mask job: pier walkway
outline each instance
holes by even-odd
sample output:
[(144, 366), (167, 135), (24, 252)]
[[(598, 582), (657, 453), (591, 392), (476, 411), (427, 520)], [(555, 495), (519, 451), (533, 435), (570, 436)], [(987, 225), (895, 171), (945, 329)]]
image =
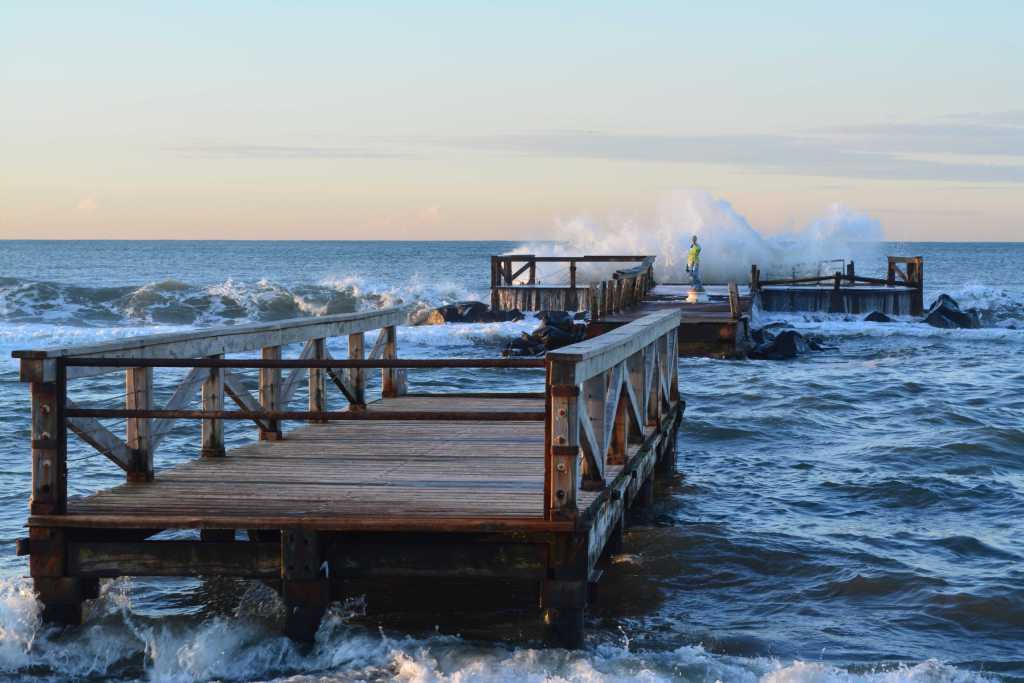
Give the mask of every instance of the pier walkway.
[[(654, 312), (603, 335), (534, 359), (399, 359), (396, 326), (405, 323), (406, 310), (387, 310), (134, 338), (90, 347), (18, 351), (22, 380), (30, 384), (32, 403), (32, 488), (28, 537), (18, 542), (18, 553), (30, 555), (30, 570), (47, 621), (74, 624), (83, 618), (83, 602), (97, 594), (99, 578), (123, 576), (233, 576), (261, 579), (278, 589), (286, 606), (285, 629), (293, 638), (311, 640), (329, 601), (345, 596), (346, 581), (402, 578), (525, 581), (535, 586), (547, 640), (570, 648), (581, 645), (586, 602), (611, 552), (619, 552), (628, 507), (649, 501), (657, 465), (673, 468), (676, 435), (683, 413), (677, 374), (679, 311)], [(543, 369), (545, 378), (536, 393), (409, 393), (408, 371), (451, 368)], [(79, 498), (68, 497), (68, 444), (70, 431), (125, 472), (126, 483)], [(158, 447), (178, 419), (201, 422), (195, 459), (162, 470), (153, 466)], [(69, 386), (108, 379), (111, 372), (125, 375), (125, 408), (94, 408), (69, 398)], [(224, 447), (224, 421), (253, 422), (259, 439), (229, 450)], [(188, 369), (161, 408), (154, 399), (154, 371)], [(367, 398), (367, 370), (381, 369), (381, 399)], [(348, 358), (331, 358), (326, 340), (347, 335)], [(348, 402), (343, 410), (328, 410), (327, 391), (333, 385)], [(161, 531), (199, 529), (195, 535), (162, 540)], [(306, 410), (288, 407), (305, 385)], [(255, 369), (259, 374), (255, 396), (243, 372)], [(110, 420), (124, 420), (124, 437), (114, 433)], [(368, 354), (364, 334), (380, 330)]]

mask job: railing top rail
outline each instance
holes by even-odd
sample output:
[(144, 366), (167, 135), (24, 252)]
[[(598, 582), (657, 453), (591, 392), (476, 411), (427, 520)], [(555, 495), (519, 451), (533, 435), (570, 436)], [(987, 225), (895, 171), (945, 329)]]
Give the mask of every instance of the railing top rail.
[(501, 259), (523, 262), (533, 261), (540, 262), (641, 262), (647, 259), (653, 259), (654, 257), (650, 255), (592, 255), (570, 256), (540, 256), (529, 254), (505, 254), (495, 257)]
[(601, 335), (548, 353), (546, 357), (549, 362), (558, 363), (570, 363), (575, 365), (575, 382), (580, 383), (610, 368), (679, 326), (681, 319), (681, 310), (673, 309), (652, 313)]
[(99, 344), (70, 347), (54, 347), (35, 350), (14, 350), (12, 357), (24, 359), (46, 359), (76, 357), (199, 357), (252, 350), (266, 346), (275, 346), (311, 339), (366, 331), (405, 323), (408, 315), (408, 307), (395, 307), (379, 310), (306, 318), (294, 318), (272, 322), (212, 328), (181, 332), (136, 336)]

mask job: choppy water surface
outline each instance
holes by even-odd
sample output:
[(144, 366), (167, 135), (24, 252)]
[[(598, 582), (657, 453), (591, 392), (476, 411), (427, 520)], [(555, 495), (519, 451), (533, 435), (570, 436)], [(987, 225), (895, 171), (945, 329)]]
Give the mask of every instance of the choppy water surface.
[[(821, 681), (941, 681), (1024, 680), (1024, 284), (1019, 275), (1024, 245), (888, 245), (879, 252), (925, 255), (929, 295), (944, 291), (985, 313), (986, 329), (940, 330), (909, 322), (875, 326), (834, 316), (790, 316), (785, 319), (835, 349), (789, 362), (680, 361), (680, 377), (688, 407), (680, 441), (679, 476), (662, 484), (660, 500), (627, 534), (626, 552), (604, 576), (600, 602), (590, 611), (588, 645), (582, 652), (549, 651), (514, 640), (502, 614), (466, 615), (474, 634), (459, 636), (458, 621), (396, 615), (378, 618), (359, 596), (333, 606), (313, 648), (298, 647), (276, 634), (281, 609), (274, 595), (258, 584), (232, 581), (111, 581), (82, 628), (63, 634), (40, 626), (24, 559), (14, 557), (14, 539), (23, 534), (29, 486), (28, 403), (13, 362), (0, 359), (0, 678), (65, 680), (516, 681), (550, 680)], [(489, 255), (515, 247), (510, 243), (70, 243), (60, 265), (38, 256), (47, 245), (13, 242), (0, 249), (0, 358), (14, 349), (81, 343), (131, 334), (323, 313), (404, 302), (431, 304), (486, 295)], [(519, 323), (400, 329), (399, 348), (407, 356), (495, 356), (509, 337), (534, 326), (528, 319)], [(534, 373), (475, 375), (467, 371), (419, 372), (410, 378), (418, 386), (535, 388), (541, 379)], [(71, 492), (84, 493), (119, 481), (115, 468), (77, 445), (71, 453)], [(195, 428), (183, 425), (163, 444), (157, 463), (164, 468), (194, 454)], [(103, 379), (78, 390), (96, 405), (114, 405), (123, 391), (118, 379)], [(131, 276), (105, 266), (113, 261), (138, 264)], [(252, 435), (242, 425), (228, 435), (236, 442)], [(882, 270), (882, 260), (857, 264), (860, 271)]]

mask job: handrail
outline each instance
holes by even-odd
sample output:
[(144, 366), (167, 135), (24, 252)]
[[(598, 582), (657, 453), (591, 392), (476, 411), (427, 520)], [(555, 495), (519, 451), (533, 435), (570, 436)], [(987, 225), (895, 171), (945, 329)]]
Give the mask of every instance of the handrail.
[[(517, 277), (528, 271), (528, 279), (527, 284), (532, 285), (536, 284), (536, 263), (569, 263), (569, 288), (575, 288), (577, 284), (576, 279), (577, 263), (597, 263), (642, 262), (649, 260), (653, 263), (654, 256), (648, 255), (593, 255), (571, 256), (539, 256), (531, 254), (507, 254), (491, 256), (491, 286), (492, 292), (496, 287), (513, 286)], [(524, 263), (518, 270), (513, 270), (513, 263)]]
[(573, 519), (578, 513), (576, 502), (578, 490), (601, 490), (606, 484), (606, 465), (625, 465), (630, 456), (630, 449), (643, 442), (679, 407), (678, 376), (678, 332), (682, 313), (677, 309), (653, 313), (599, 336), (546, 354), (548, 405), (546, 428), (545, 478), (545, 515), (547, 519)]
[(654, 257), (646, 257), (640, 265), (629, 269), (617, 270), (610, 280), (592, 284), (588, 288), (588, 309), (591, 321), (596, 321), (610, 314), (616, 313), (638, 304), (654, 285), (653, 268)]
[[(251, 419), (258, 427), (260, 440), (276, 441), (283, 438), (282, 420), (297, 419), (319, 422), (342, 418), (327, 409), (326, 390), (328, 378), (345, 396), (352, 411), (366, 410), (366, 368), (382, 368), (382, 396), (393, 397), (406, 393), (406, 368), (433, 367), (432, 360), (398, 360), (396, 327), (407, 320), (407, 308), (391, 308), (383, 310), (137, 337), (88, 346), (15, 351), (12, 355), (20, 360), (20, 380), (30, 384), (32, 404), (32, 497), (30, 505), (33, 514), (63, 514), (67, 504), (67, 435), (70, 430), (125, 471), (129, 481), (150, 481), (154, 475), (154, 453), (177, 419), (202, 419), (201, 455), (214, 458), (225, 454), (223, 423), (224, 419)], [(66, 396), (69, 380), (120, 371), (125, 373), (125, 400), (123, 410), (92, 410), (78, 406)], [(157, 367), (191, 368), (161, 410), (154, 404), (153, 369)], [(308, 375), (308, 411), (284, 411), (300, 383)], [(259, 368), (258, 396), (253, 395), (231, 368)], [(348, 336), (348, 359), (333, 359), (327, 348), (328, 337)], [(518, 367), (505, 359), (479, 360), (457, 359), (465, 367)], [(104, 427), (100, 418), (125, 418), (125, 433), (123, 439)], [(282, 359), (283, 346), (305, 342), (297, 359)], [(225, 359), (224, 354), (260, 349), (260, 359)], [(380, 330), (370, 350), (366, 353), (365, 332)], [(241, 411), (224, 411), (225, 397), (237, 403)], [(202, 410), (190, 411), (186, 407), (198, 397)]]

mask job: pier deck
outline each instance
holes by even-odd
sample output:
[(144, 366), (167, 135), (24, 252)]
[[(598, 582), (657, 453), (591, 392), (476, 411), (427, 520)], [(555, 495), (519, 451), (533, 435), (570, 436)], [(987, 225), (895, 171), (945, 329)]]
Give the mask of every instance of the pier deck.
[[(473, 421), (360, 421), (305, 425), (288, 432), (286, 440), (253, 442), (229, 451), (226, 457), (197, 459), (159, 472), (152, 482), (130, 482), (85, 498), (69, 500), (67, 514), (31, 517), (31, 526), (178, 528), (277, 528), (293, 526), (338, 530), (406, 531), (444, 525), (448, 528), (542, 526), (544, 469), (544, 422), (527, 419), (544, 411), (544, 398), (391, 397), (368, 403), (369, 412), (415, 411), (524, 413), (524, 421), (487, 421), (485, 416)], [(597, 495), (582, 491), (576, 503), (585, 510)]]
[(671, 310), (680, 312), (679, 349), (681, 355), (718, 355), (727, 356), (744, 351), (749, 344), (751, 299), (748, 287), (737, 287), (734, 295), (730, 295), (730, 287), (723, 285), (705, 285), (706, 302), (690, 303), (686, 301), (690, 286), (685, 284), (659, 284), (649, 290), (638, 303), (598, 317), (588, 326), (588, 337), (594, 337), (650, 314)]
[[(546, 639), (569, 648), (582, 644), (584, 611), (611, 553), (620, 551), (628, 507), (651, 501), (656, 466), (673, 469), (676, 437), (684, 409), (678, 390), (678, 311), (656, 312), (601, 336), (549, 353), (544, 359), (399, 359), (395, 326), (405, 321), (405, 310), (388, 310), (129, 339), (91, 347), (19, 351), (21, 378), (31, 386), (33, 475), (28, 538), (18, 541), (18, 553), (30, 555), (30, 570), (46, 621), (73, 624), (82, 621), (84, 600), (97, 595), (100, 578), (123, 576), (230, 576), (260, 579), (282, 595), (286, 633), (300, 640), (312, 639), (330, 600), (346, 597), (347, 582), (425, 579), (524, 581), (536, 587)], [(537, 393), (411, 394), (406, 371), (451, 368), (545, 369), (545, 378)], [(68, 498), (68, 433), (73, 433), (124, 471), (127, 483), (80, 498)], [(165, 470), (154, 467), (154, 454), (176, 419), (201, 421), (199, 457)], [(90, 408), (68, 398), (68, 384), (115, 372), (125, 374), (125, 408)], [(256, 423), (258, 440), (227, 451), (222, 430), (226, 419)], [(162, 406), (154, 402), (154, 369), (191, 368)], [(348, 335), (348, 359), (331, 358), (326, 339)], [(366, 370), (381, 369), (381, 399), (368, 400)], [(348, 401), (344, 410), (329, 410), (325, 391), (333, 384)], [(308, 382), (308, 410), (288, 409), (299, 384)], [(251, 394), (242, 372), (259, 369), (258, 396)], [(103, 420), (125, 420), (124, 438), (110, 431)], [(380, 330), (368, 354), (363, 334)], [(226, 357), (259, 348), (260, 358)], [(198, 535), (164, 533), (198, 528)], [(300, 344), (297, 358), (283, 356)], [(225, 398), (239, 406), (226, 411)]]

